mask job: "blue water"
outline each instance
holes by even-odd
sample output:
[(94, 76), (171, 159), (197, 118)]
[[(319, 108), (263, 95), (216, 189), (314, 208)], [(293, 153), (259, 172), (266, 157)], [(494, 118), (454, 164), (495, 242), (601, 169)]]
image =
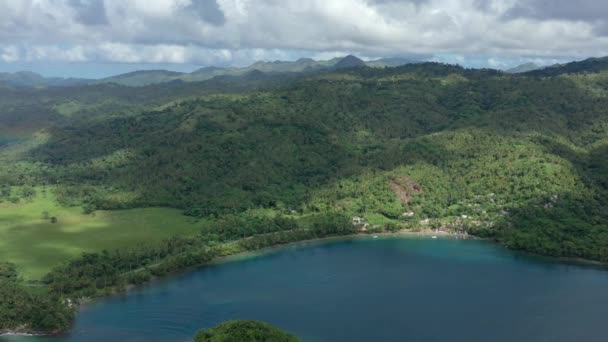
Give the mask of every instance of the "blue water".
[(258, 256), (201, 268), (186, 274), (150, 284), (121, 296), (113, 297), (84, 307), (78, 316), (72, 336), (58, 339), (26, 339), (40, 342), (61, 341), (190, 341), (196, 330), (230, 319), (254, 319), (266, 321), (301, 337), (303, 341), (596, 341), (608, 341), (608, 270), (564, 264), (552, 260), (511, 252), (489, 242), (440, 239), (391, 238), (367, 238), (297, 245)]

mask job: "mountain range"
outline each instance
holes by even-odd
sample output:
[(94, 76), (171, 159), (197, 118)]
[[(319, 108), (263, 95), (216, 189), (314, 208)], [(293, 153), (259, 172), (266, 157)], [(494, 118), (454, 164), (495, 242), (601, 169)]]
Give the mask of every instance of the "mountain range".
[(129, 86), (143, 86), (173, 81), (195, 82), (204, 81), (219, 76), (241, 76), (256, 71), (270, 74), (311, 72), (344, 68), (367, 66), (376, 68), (401, 66), (407, 64), (421, 62), (416, 60), (396, 57), (380, 59), (366, 62), (355, 56), (350, 55), (345, 57), (339, 57), (324, 61), (318, 61), (308, 58), (301, 58), (295, 61), (258, 61), (249, 66), (240, 68), (236, 67), (217, 67), (211, 66), (201, 68), (189, 73), (164, 70), (140, 70), (100, 79), (68, 78), (53, 77), (47, 78), (33, 72), (23, 71), (12, 73), (0, 73), (0, 86), (19, 87), (30, 87), (37, 88), (53, 86), (67, 86), (93, 84), (112, 83)]
[(28, 71), (19, 71), (14, 73), (0, 72), (0, 87), (4, 86), (15, 87), (36, 87), (34, 88), (53, 86), (70, 86), (87, 84), (91, 82), (92, 80), (77, 78), (46, 77), (36, 73)]
[[(31, 71), (21, 71), (13, 73), (0, 73), (0, 88), (12, 87), (19, 88), (28, 87), (33, 88), (58, 87), (112, 83), (127, 86), (144, 86), (174, 81), (191, 82), (198, 82), (208, 80), (220, 76), (242, 76), (250, 73), (279, 74), (301, 73), (325, 71), (364, 66), (375, 68), (395, 67), (424, 62), (419, 60), (396, 57), (365, 61), (353, 55), (318, 61), (308, 58), (301, 58), (295, 61), (258, 61), (247, 67), (217, 67), (213, 66), (203, 67), (188, 73), (165, 70), (139, 70), (100, 79), (45, 77)], [(568, 73), (593, 72), (608, 70), (608, 57), (601, 58), (590, 58), (585, 60), (543, 67), (531, 62), (522, 64), (503, 71), (509, 74), (526, 74), (532, 76), (555, 76)]]

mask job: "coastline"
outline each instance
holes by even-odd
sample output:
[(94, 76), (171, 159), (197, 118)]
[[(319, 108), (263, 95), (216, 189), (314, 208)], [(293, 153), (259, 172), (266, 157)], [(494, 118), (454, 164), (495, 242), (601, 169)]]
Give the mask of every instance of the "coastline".
[[(229, 262), (241, 260), (241, 258), (252, 257), (297, 245), (354, 239), (362, 239), (378, 237), (389, 237), (420, 238), (429, 239), (435, 236), (442, 239), (449, 238), (456, 238), (457, 234), (445, 232), (436, 232), (430, 229), (415, 231), (403, 230), (395, 232), (382, 232), (378, 233), (364, 232), (359, 232), (354, 234), (331, 236), (326, 237), (296, 241), (262, 248), (256, 250), (244, 251), (233, 254), (218, 257), (208, 262), (181, 269), (160, 277), (153, 277), (148, 281), (139, 285), (130, 284), (120, 291), (116, 290), (111, 293), (99, 296), (78, 298), (78, 309), (76, 313), (86, 306), (113, 296), (126, 294), (138, 288), (182, 274), (187, 273), (199, 268), (207, 266), (218, 265)], [(28, 336), (33, 337), (60, 336), (69, 333), (70, 330), (62, 331), (36, 331), (22, 327), (15, 329), (10, 329), (0, 330), (0, 337), (5, 336)], [(479, 239), (481, 238), (469, 235), (467, 239)]]
[(30, 331), (26, 329), (5, 329), (0, 331), (0, 337), (20, 336), (27, 337), (38, 337), (59, 336), (64, 334), (68, 331), (52, 331), (48, 332), (42, 331)]
[[(181, 269), (160, 277), (154, 277), (149, 281), (140, 285), (130, 285), (126, 287), (125, 292), (137, 287), (146, 285), (157, 280), (171, 277), (175, 275), (185, 273), (198, 268), (232, 261), (232, 259), (250, 255), (252, 256), (297, 245), (313, 243), (320, 243), (328, 241), (335, 241), (346, 240), (356, 238), (372, 238), (373, 236), (384, 237), (394, 236), (409, 237), (430, 238), (435, 235), (439, 238), (454, 238), (455, 234), (443, 232), (436, 233), (431, 230), (425, 230), (416, 232), (403, 230), (401, 231), (393, 232), (371, 233), (361, 232), (354, 234), (329, 236), (327, 237), (295, 241), (287, 243), (278, 244), (254, 250), (244, 251), (233, 254), (221, 256), (217, 257), (210, 261)], [(79, 298), (80, 304), (89, 303), (98, 299), (102, 299), (106, 297), (114, 295), (122, 292), (115, 292), (108, 295), (97, 296), (93, 297), (83, 297)], [(483, 239), (469, 234), (468, 239)], [(237, 240), (228, 243), (233, 243), (243, 241)]]
[[(554, 257), (541, 255), (525, 251), (520, 251), (511, 249), (494, 239), (484, 238), (472, 235), (465, 235), (449, 232), (435, 231), (431, 229), (425, 229), (418, 231), (404, 230), (393, 232), (382, 232), (378, 233), (366, 232), (358, 232), (353, 234), (329, 236), (321, 238), (309, 239), (274, 245), (254, 250), (244, 251), (217, 257), (207, 262), (177, 270), (159, 277), (153, 277), (148, 281), (142, 284), (137, 285), (131, 284), (120, 290), (115, 290), (110, 293), (98, 296), (90, 297), (82, 297), (78, 299), (78, 308), (76, 314), (84, 307), (97, 301), (101, 301), (113, 296), (126, 294), (135, 289), (142, 287), (182, 274), (187, 273), (202, 267), (215, 265), (219, 265), (224, 263), (238, 261), (250, 257), (254, 257), (293, 246), (344, 240), (358, 239), (381, 238), (392, 237), (429, 239), (433, 238), (442, 239), (457, 239), (480, 240), (492, 241), (511, 251), (518, 252), (531, 256), (541, 257), (553, 260), (559, 263), (565, 263), (577, 266), (593, 266), (608, 269), (608, 263), (578, 258), (560, 257)], [(0, 337), (5, 336), (60, 336), (69, 333), (70, 329), (63, 331), (30, 331), (22, 326), (21, 328), (0, 330)], [(243, 240), (237, 240), (228, 243), (235, 243)]]
[[(354, 234), (343, 235), (296, 241), (283, 244), (279, 244), (263, 248), (257, 250), (240, 252), (235, 254), (219, 257), (207, 263), (199, 265), (188, 269), (192, 269), (208, 265), (220, 264), (225, 262), (229, 262), (236, 258), (250, 255), (254, 256), (260, 254), (293, 246), (312, 243), (320, 243), (330, 241), (337, 241), (361, 238), (386, 237), (420, 238), (431, 238), (435, 236), (442, 239), (453, 239), (457, 238), (458, 234), (445, 232), (438, 232), (428, 229), (429, 230), (413, 231), (403, 230), (395, 232), (387, 232), (375, 233), (361, 232)], [(485, 239), (472, 235), (467, 235), (469, 237), (461, 239), (478, 240), (483, 240)]]
[[(221, 256), (217, 257), (210, 261), (181, 269), (159, 277), (153, 277), (148, 281), (142, 284), (129, 284), (122, 290), (99, 296), (78, 298), (79, 308), (109, 297), (121, 294), (125, 294), (135, 289), (166, 279), (182, 274), (187, 273), (199, 268), (207, 266), (217, 265), (229, 262), (241, 260), (241, 258), (254, 257), (262, 254), (271, 252), (298, 245), (355, 239), (359, 238), (388, 237), (419, 238), (429, 239), (435, 236), (442, 239), (455, 239), (457, 234), (446, 232), (436, 232), (430, 229), (415, 231), (403, 230), (395, 232), (383, 232), (379, 233), (359, 232), (354, 234), (330, 236), (321, 238), (309, 239), (274, 245), (254, 250), (244, 251), (233, 254)], [(479, 240), (484, 239), (469, 234), (467, 239), (474, 240)], [(234, 243), (242, 240), (237, 240), (229, 243)]]

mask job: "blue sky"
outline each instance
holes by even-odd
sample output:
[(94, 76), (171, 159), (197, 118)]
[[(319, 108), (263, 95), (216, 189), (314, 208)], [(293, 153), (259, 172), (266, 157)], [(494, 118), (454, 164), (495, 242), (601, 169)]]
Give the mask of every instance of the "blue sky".
[(608, 55), (608, 1), (588, 0), (262, 0), (0, 0), (0, 71), (32, 70), (47, 76), (60, 76), (97, 78), (140, 69), (166, 69), (180, 71), (190, 71), (203, 66), (246, 66), (258, 60), (295, 60), (301, 57), (325, 59), (352, 53), (366, 59), (402, 56), (459, 64), (470, 67), (508, 68), (528, 61), (543, 65)]

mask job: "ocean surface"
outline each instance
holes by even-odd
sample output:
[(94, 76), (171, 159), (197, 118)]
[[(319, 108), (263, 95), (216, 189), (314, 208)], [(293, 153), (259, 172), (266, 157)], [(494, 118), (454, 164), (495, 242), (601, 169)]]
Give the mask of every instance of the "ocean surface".
[(129, 292), (88, 304), (79, 312), (72, 335), (59, 338), (0, 338), (12, 342), (43, 342), (68, 341), (72, 342), (191, 341), (197, 329), (212, 326), (229, 319), (252, 319), (266, 321), (298, 336), (304, 341), (536, 341), (608, 341), (608, 270), (597, 267), (561, 263), (555, 260), (513, 252), (487, 241), (388, 237), (371, 237), (299, 244), (254, 255), (236, 257), (219, 264), (203, 267), (184, 274), (157, 281)]

